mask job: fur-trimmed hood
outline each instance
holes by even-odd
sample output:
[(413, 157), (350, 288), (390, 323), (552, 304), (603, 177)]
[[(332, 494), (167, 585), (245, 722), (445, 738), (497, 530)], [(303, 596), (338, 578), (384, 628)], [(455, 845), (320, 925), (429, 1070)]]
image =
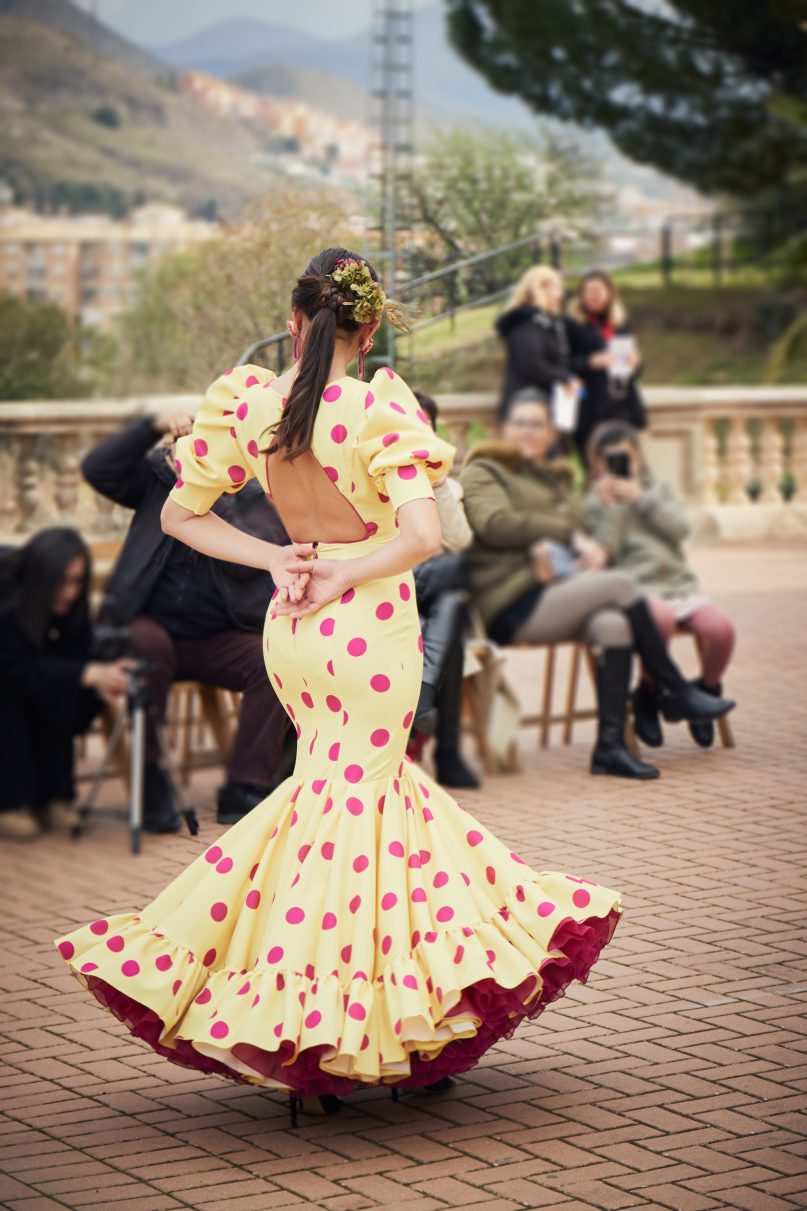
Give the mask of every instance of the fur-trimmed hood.
[[(618, 329), (627, 323), (627, 312), (621, 300), (617, 298), (612, 301), (609, 311), (609, 319), (615, 329)], [(578, 323), (583, 324), (589, 323), (587, 314), (583, 309), (579, 297), (575, 297), (568, 306), (568, 315)]]
[(533, 323), (540, 327), (547, 329), (553, 329), (557, 324), (562, 323), (562, 315), (556, 315), (530, 304), (523, 304), (514, 308), (504, 311), (496, 320), (495, 327), (500, 337), (505, 339), (517, 328), (525, 323)]
[(466, 455), (463, 464), (464, 469), (473, 462), (482, 459), (498, 463), (506, 469), (516, 471), (526, 466), (538, 474), (565, 480), (572, 485), (574, 481), (574, 468), (571, 462), (565, 458), (546, 459), (539, 463), (531, 463), (524, 459), (516, 447), (503, 440), (487, 440), (479, 443), (470, 449)]

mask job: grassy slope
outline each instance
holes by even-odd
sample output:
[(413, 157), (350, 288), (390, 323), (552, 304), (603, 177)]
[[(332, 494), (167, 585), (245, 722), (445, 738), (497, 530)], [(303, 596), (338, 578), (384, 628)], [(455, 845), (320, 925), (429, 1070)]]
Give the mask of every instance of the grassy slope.
[[(29, 22), (0, 18), (0, 174), (10, 180), (102, 182), (125, 191), (144, 190), (150, 198), (193, 204), (215, 196), (223, 207), (235, 206), (249, 194), (271, 188), (270, 171), (250, 162), (261, 146), (260, 139), (239, 122), (205, 114), (184, 97), (155, 80), (149, 80), (117, 62), (97, 56), (67, 34)], [(100, 125), (90, 116), (99, 106), (111, 106), (119, 113), (122, 122), (116, 130)]]

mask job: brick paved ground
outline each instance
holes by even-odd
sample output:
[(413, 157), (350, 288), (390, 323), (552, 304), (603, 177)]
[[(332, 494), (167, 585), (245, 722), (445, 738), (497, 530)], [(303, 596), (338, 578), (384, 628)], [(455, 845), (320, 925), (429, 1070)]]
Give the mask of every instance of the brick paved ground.
[(563, 1211), (728, 1208), (761, 1211), (807, 1206), (807, 1045), (804, 910), (805, 786), (807, 782), (804, 621), (805, 547), (701, 551), (696, 556), (707, 586), (735, 615), (742, 637), (730, 686), (743, 703), (735, 718), (738, 750), (698, 752), (677, 728), (662, 756), (664, 777), (652, 786), (589, 778), (583, 771), (588, 747), (583, 729), (572, 748), (537, 752), (533, 733), (524, 733), (525, 774), (491, 780), (467, 805), (537, 866), (575, 871), (624, 890), (626, 916), (591, 981), (497, 1049), (447, 1097), (409, 1096), (396, 1106), (378, 1090), (356, 1097), (336, 1121), (311, 1121), (291, 1132), (279, 1097), (176, 1070), (139, 1045), (85, 996), (61, 967), (50, 938), (89, 919), (149, 900), (214, 834), (211, 777), (199, 782), (204, 818), (200, 838), (150, 838), (140, 859), (129, 858), (121, 825), (106, 819), (80, 844), (50, 840), (2, 853), (3, 916), (0, 1033), (3, 1087), (0, 1110), (0, 1201), (13, 1211), (105, 1204), (126, 1211), (184, 1208), (235, 1211), (308, 1207), (345, 1211), (384, 1206), (412, 1211), (447, 1208), (503, 1211), (529, 1206)]

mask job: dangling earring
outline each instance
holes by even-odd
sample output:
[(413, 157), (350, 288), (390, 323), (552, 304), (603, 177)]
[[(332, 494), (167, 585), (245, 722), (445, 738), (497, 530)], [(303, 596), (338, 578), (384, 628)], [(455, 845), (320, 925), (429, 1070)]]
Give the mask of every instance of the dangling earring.
[(286, 321), (289, 334), (293, 337), (293, 359), (295, 363), (299, 360), (301, 351), (301, 337), (292, 320)]
[(371, 350), (373, 346), (373, 340), (371, 337), (367, 343), (363, 346), (359, 348), (357, 359), (357, 373), (360, 381), (364, 381), (365, 377), (365, 357)]

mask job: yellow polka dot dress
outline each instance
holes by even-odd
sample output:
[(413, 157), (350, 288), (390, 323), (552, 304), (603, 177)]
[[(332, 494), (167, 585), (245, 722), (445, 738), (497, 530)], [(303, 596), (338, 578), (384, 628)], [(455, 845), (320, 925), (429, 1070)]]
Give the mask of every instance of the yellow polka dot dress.
[[(54, 941), (70, 970), (98, 1001), (162, 1056), (179, 1064), (252, 1084), (304, 1094), (342, 1093), (377, 1082), (415, 1087), (467, 1069), (526, 1017), (535, 1017), (575, 979), (584, 980), (615, 927), (621, 911), (619, 893), (561, 872), (536, 873), (406, 758), (405, 749), (421, 684), (422, 650), (412, 575), (407, 573), (364, 584), (298, 622), (267, 612), (263, 638), (267, 672), (298, 733), (297, 763), (293, 775), (205, 850), (148, 906), (95, 920)], [(365, 540), (319, 547), (323, 557), (350, 558), (395, 538), (397, 509), (408, 500), (433, 496), (431, 484), (450, 470), (453, 449), (434, 434), (404, 381), (382, 368), (368, 385), (348, 377), (329, 384), (323, 393), (312, 440), (313, 455), (365, 523)], [(278, 420), (284, 403), (267, 370), (248, 365), (222, 376), (209, 388), (191, 434), (179, 440), (174, 500), (200, 515), (255, 476), (271, 497), (265, 461), (266, 429)]]

